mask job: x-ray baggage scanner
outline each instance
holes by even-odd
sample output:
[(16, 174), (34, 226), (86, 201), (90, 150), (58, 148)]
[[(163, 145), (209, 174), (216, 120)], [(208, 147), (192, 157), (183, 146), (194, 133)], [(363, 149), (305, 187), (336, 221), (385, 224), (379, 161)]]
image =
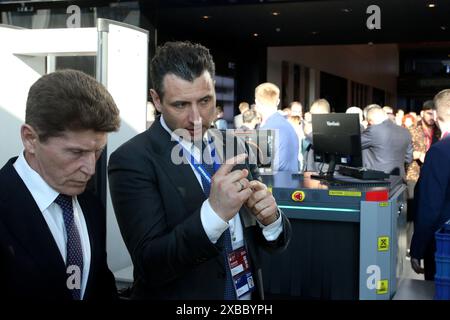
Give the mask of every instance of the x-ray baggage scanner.
[(391, 180), (381, 181), (356, 181), (340, 185), (330, 185), (321, 181), (309, 178), (308, 173), (302, 175), (285, 172), (279, 172), (272, 175), (262, 175), (263, 181), (272, 191), (278, 205), (288, 217), (292, 226), (292, 237), (288, 249), (282, 253), (275, 255), (262, 254), (264, 283), (267, 298), (335, 299), (392, 300), (397, 289), (398, 281), (402, 276), (403, 266), (403, 258), (406, 254), (406, 229), (405, 186), (399, 177), (391, 176)]

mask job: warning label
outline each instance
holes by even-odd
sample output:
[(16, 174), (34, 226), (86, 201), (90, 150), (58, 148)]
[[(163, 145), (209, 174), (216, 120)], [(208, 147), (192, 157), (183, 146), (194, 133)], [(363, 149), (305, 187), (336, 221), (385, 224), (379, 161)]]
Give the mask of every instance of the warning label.
[(376, 293), (379, 294), (384, 294), (388, 293), (388, 280), (379, 280), (377, 283), (377, 289)]
[(356, 197), (361, 197), (361, 192), (353, 191), (348, 191), (334, 190), (330, 190), (329, 192), (329, 196), (339, 196)]
[(383, 237), (378, 237), (378, 251), (388, 251), (389, 249), (389, 237), (387, 236), (381, 236)]

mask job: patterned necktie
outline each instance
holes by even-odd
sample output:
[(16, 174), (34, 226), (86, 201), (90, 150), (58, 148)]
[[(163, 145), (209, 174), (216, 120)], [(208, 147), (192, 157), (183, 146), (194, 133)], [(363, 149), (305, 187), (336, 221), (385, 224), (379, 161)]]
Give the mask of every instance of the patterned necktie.
[[(226, 278), (224, 296), (224, 300), (236, 300), (236, 293), (234, 287), (233, 280), (229, 266), (228, 261), (228, 254), (233, 251), (232, 247), (231, 238), (230, 232), (228, 227), (223, 233), (221, 237), (223, 242), (224, 247), (223, 254), (225, 264), (226, 274)], [(201, 151), (203, 160), (202, 162), (202, 166), (208, 173), (212, 178), (215, 172), (214, 168), (212, 164), (211, 158), (209, 158), (209, 154), (213, 155), (214, 153), (213, 145), (211, 145), (211, 154), (206, 148), (205, 142), (203, 142)], [(210, 190), (210, 182), (208, 181), (200, 174), (203, 187), (205, 195), (209, 198)], [(208, 157), (208, 159), (204, 158)]]
[[(66, 254), (66, 267), (74, 266), (78, 267), (80, 278), (77, 282), (81, 285), (82, 281), (83, 263), (83, 254), (80, 237), (77, 227), (75, 223), (74, 218), (72, 203), (72, 197), (67, 195), (60, 194), (56, 199), (55, 203), (59, 205), (63, 212), (63, 217), (67, 235)], [(81, 300), (81, 292), (80, 288), (73, 288), (75, 289), (70, 289), (74, 300)]]

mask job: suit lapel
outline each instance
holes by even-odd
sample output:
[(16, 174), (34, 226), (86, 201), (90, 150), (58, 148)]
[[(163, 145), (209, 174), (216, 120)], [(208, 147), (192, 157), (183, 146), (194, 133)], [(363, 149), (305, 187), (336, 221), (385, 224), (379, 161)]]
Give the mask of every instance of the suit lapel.
[(203, 202), (206, 198), (200, 185), (189, 163), (176, 164), (171, 158), (173, 150), (179, 150), (180, 147), (176, 141), (172, 141), (168, 132), (164, 129), (160, 123), (160, 118), (158, 117), (148, 132), (151, 143), (157, 153), (156, 155), (158, 163), (163, 167), (164, 171), (168, 176), (172, 183), (177, 189), (188, 212), (192, 212), (197, 209), (199, 204)]
[[(175, 164), (171, 159), (172, 150), (177, 147), (177, 141), (172, 141), (169, 133), (163, 128), (158, 117), (155, 121), (151, 128), (147, 131), (150, 142), (157, 154), (156, 156), (159, 164), (164, 168), (164, 172), (168, 175), (173, 185), (176, 186), (180, 194), (187, 212), (194, 212), (206, 198), (189, 163), (183, 164)], [(243, 207), (239, 213), (244, 232), (249, 227), (256, 225), (256, 218)], [(226, 143), (222, 143), (222, 148), (220, 146), (216, 149), (221, 160), (226, 154)], [(218, 255), (215, 259), (221, 267), (224, 268), (224, 261), (222, 255)], [(223, 141), (224, 137), (219, 135), (213, 130), (212, 134), (217, 141)], [(241, 169), (248, 168), (246, 165), (240, 164), (234, 168)], [(237, 146), (237, 141), (234, 141), (234, 150)], [(235, 155), (235, 149), (231, 155)], [(249, 179), (252, 180), (251, 173)]]
[(66, 274), (65, 273), (65, 264), (58, 247), (44, 218), (33, 198), (31, 194), (11, 164), (15, 161), (12, 159), (6, 168), (7, 175), (11, 178), (7, 180), (11, 183), (9, 190), (14, 190), (9, 195), (9, 211), (3, 213), (4, 222), (6, 226), (16, 237), (23, 247), (33, 259), (38, 267), (42, 270), (42, 274), (46, 274), (53, 277), (58, 278), (57, 283), (61, 283), (65, 285)]
[[(186, 209), (186, 213), (191, 213), (198, 209), (201, 204), (207, 199), (189, 163), (181, 164), (175, 164), (171, 159), (172, 150), (177, 146), (177, 141), (172, 141), (169, 133), (163, 128), (158, 117), (152, 126), (148, 131), (150, 142), (157, 153), (156, 157), (159, 164), (164, 168), (164, 172), (167, 174), (173, 185), (177, 188), (182, 200), (182, 204)], [(224, 269), (224, 260), (222, 255), (218, 255), (215, 260), (220, 267)]]

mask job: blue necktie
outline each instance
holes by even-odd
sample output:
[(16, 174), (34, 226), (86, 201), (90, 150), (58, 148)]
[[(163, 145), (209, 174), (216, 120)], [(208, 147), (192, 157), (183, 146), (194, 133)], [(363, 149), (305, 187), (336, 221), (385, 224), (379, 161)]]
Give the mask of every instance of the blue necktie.
[[(80, 271), (80, 277), (82, 277), (83, 267), (83, 254), (80, 237), (77, 227), (75, 223), (74, 218), (72, 203), (72, 197), (67, 195), (60, 194), (56, 199), (55, 203), (59, 205), (63, 212), (63, 217), (67, 235), (67, 243), (66, 247), (67, 251), (66, 256), (66, 267), (73, 266), (77, 266)], [(81, 300), (81, 289), (76, 289), (71, 289), (72, 295), (74, 300)], [(81, 286), (82, 279), (80, 278), (79, 281)]]
[[(231, 238), (230, 232), (228, 227), (223, 233), (221, 237), (223, 242), (224, 247), (223, 254), (225, 265), (226, 274), (226, 278), (224, 296), (224, 300), (236, 300), (236, 293), (234, 287), (233, 280), (229, 266), (228, 261), (228, 254), (233, 251), (232, 247)], [(202, 161), (202, 166), (208, 173), (211, 177), (214, 175), (215, 171), (211, 161), (207, 161), (211, 159), (205, 159), (208, 155), (208, 151), (205, 152), (206, 148), (205, 142), (202, 142), (202, 157), (204, 161)], [(210, 190), (210, 182), (208, 181), (200, 174), (203, 187), (205, 195), (209, 198)], [(211, 154), (214, 154), (214, 148), (211, 149)]]

